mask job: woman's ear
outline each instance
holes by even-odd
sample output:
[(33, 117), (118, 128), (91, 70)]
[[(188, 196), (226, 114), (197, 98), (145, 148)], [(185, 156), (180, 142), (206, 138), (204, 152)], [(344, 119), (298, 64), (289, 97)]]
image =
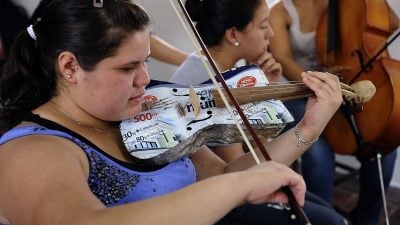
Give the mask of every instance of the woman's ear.
[(234, 46), (238, 47), (240, 44), (240, 43), (237, 36), (238, 36), (237, 34), (238, 30), (237, 29), (233, 27), (234, 28), (231, 28), (227, 29), (225, 33), (225, 37), (228, 43)]
[(78, 71), (79, 67), (78, 62), (76, 57), (73, 53), (66, 51), (60, 54), (58, 58), (58, 70), (63, 78), (68, 81), (70, 82), (74, 82), (76, 79), (76, 72)]

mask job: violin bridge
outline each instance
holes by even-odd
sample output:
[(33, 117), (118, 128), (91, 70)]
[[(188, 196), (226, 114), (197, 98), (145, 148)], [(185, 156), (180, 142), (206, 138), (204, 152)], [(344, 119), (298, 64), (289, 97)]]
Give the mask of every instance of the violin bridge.
[(194, 113), (196, 117), (200, 114), (200, 108), (201, 110), (200, 103), (199, 99), (197, 95), (197, 94), (192, 85), (190, 85), (189, 90), (189, 101), (192, 105), (194, 110)]

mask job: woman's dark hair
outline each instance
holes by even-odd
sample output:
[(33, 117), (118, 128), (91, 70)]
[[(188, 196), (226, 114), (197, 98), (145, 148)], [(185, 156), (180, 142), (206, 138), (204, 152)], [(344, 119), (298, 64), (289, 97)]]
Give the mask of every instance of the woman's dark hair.
[(212, 47), (218, 45), (221, 41), (227, 29), (234, 27), (240, 31), (244, 30), (248, 24), (252, 21), (257, 8), (264, 0), (187, 0), (185, 3), (185, 7), (193, 21), (196, 22), (196, 27), (203, 41), (207, 47)]
[[(0, 36), (2, 44), (2, 50), (6, 59), (9, 54), (10, 48), (15, 38), (19, 32), (26, 28), (28, 24), (28, 20), (29, 18), (25, 8), (15, 4), (10, 0), (0, 0)], [(0, 64), (4, 63), (1, 60)]]
[(36, 20), (41, 17), (45, 10), (52, 0), (40, 0), (39, 4), (37, 6), (34, 11), (33, 11), (29, 21), (31, 25), (32, 24), (36, 21), (34, 20)]
[(25, 30), (17, 36), (9, 56), (0, 73), (0, 131), (5, 131), (20, 123), (23, 117), (33, 109), (50, 100), (56, 91), (57, 75), (56, 66), (58, 55), (64, 51), (69, 51), (76, 55), (80, 67), (87, 71), (92, 71), (101, 60), (115, 54), (118, 48), (125, 39), (134, 32), (146, 29), (149, 24), (149, 17), (143, 9), (129, 0), (104, 0), (101, 8), (93, 7), (93, 1), (71, 0), (51, 0), (33, 24), (33, 29), (36, 36), (36, 41)]

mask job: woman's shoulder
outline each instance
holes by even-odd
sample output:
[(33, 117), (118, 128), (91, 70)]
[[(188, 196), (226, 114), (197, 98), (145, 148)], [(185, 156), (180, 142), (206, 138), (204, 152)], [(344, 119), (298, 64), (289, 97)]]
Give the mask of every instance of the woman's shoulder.
[(66, 138), (68, 135), (63, 135), (59, 132), (44, 128), (39, 125), (23, 125), (14, 128), (2, 135), (0, 139), (0, 161), (7, 159), (8, 162), (15, 160), (21, 162), (27, 160), (36, 162), (39, 167), (45, 163), (51, 161), (53, 162), (66, 160), (67, 158), (74, 159), (80, 158), (83, 162), (86, 157), (77, 145)]
[(0, 137), (0, 147), (10, 145), (14, 145), (18, 144), (22, 145), (27, 142), (28, 147), (32, 147), (38, 144), (40, 145), (45, 143), (53, 147), (58, 145), (51, 144), (54, 142), (58, 142), (61, 140), (65, 140), (67, 144), (73, 138), (70, 134), (57, 130), (49, 129), (40, 125), (28, 122), (29, 123), (23, 123), (11, 129), (5, 133)]
[[(72, 186), (77, 190), (84, 190), (85, 186), (79, 184), (86, 180), (88, 166), (86, 157), (78, 148), (74, 143), (64, 138), (50, 135), (42, 135), (27, 135), (12, 139), (0, 145), (0, 183), (5, 184), (0, 189), (0, 197), (5, 204), (0, 203), (0, 208), (4, 210), (6, 207), (10, 211), (17, 212), (23, 208), (25, 209), (39, 205), (45, 201), (49, 201), (49, 196), (54, 197), (54, 193), (60, 193), (65, 191)], [(16, 201), (22, 201), (22, 204), (11, 206)], [(65, 201), (60, 197), (58, 201)], [(5, 133), (6, 137), (10, 134)], [(22, 129), (18, 128), (19, 132)], [(77, 191), (74, 193), (81, 193)]]
[(276, 2), (275, 4), (271, 5), (270, 10), (271, 13), (281, 13), (285, 11), (285, 9), (284, 5), (283, 0)]
[[(56, 149), (62, 149), (63, 146), (76, 146), (69, 140), (69, 135), (65, 133), (58, 131), (45, 128), (39, 125), (22, 125), (14, 128), (3, 134), (0, 138), (0, 149), (6, 149), (11, 147), (12, 149), (28, 149), (32, 150), (31, 153), (36, 148), (45, 150), (46, 149), (50, 149), (53, 151)], [(12, 151), (18, 151), (14, 150)]]
[(286, 24), (291, 23), (291, 19), (289, 14), (286, 9), (284, 4), (283, 1), (279, 1), (271, 7), (270, 12), (270, 16), (271, 20), (274, 20), (285, 21)]

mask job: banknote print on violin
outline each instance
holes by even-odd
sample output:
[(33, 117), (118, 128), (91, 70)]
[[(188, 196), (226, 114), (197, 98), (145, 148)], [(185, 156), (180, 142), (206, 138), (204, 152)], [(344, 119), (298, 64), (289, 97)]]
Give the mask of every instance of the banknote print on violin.
[[(241, 141), (233, 120), (226, 108), (217, 107), (210, 90), (215, 88), (209, 81), (193, 88), (198, 98), (199, 105), (196, 107), (196, 101), (190, 101), (190, 90), (188, 86), (166, 83), (148, 87), (145, 94), (146, 101), (155, 101), (151, 104), (151, 109), (144, 111), (130, 120), (122, 121), (121, 126), (121, 133), (125, 144), (130, 153), (136, 158), (140, 159), (142, 163), (157, 164), (163, 164), (189, 154), (203, 144), (212, 145), (224, 145)], [(279, 133), (286, 123), (290, 122), (294, 119), (280, 101), (271, 100), (257, 103), (252, 102), (241, 106), (255, 129), (263, 133), (263, 137), (271, 137)], [(224, 74), (227, 78), (227, 84), (233, 87), (266, 86), (268, 82), (263, 72), (257, 66), (248, 66), (229, 71)]]

